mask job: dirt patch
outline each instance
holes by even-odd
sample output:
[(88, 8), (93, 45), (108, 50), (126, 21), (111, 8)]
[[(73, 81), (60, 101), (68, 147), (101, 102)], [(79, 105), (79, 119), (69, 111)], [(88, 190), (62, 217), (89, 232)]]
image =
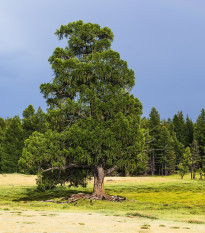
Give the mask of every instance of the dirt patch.
[(144, 232), (155, 233), (176, 233), (187, 233), (196, 232), (205, 233), (204, 225), (191, 224), (185, 223), (178, 223), (170, 221), (149, 220), (136, 217), (131, 218), (127, 217), (117, 216), (106, 216), (102, 214), (90, 213), (73, 213), (69, 212), (29, 211), (16, 212), (14, 211), (11, 212), (7, 211), (0, 211), (0, 233), (13, 232), (17, 233), (40, 232), (56, 232), (62, 233), (67, 232), (72, 233), (76, 232), (83, 233), (90, 232), (94, 233), (109, 232), (127, 232), (132, 233), (136, 232), (140, 233)]

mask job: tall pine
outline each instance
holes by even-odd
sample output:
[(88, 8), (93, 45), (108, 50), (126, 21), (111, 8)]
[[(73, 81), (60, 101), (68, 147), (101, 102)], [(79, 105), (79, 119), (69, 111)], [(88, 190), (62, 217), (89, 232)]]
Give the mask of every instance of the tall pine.
[(185, 143), (185, 122), (184, 117), (182, 111), (179, 111), (177, 115), (176, 113), (173, 118), (174, 129), (175, 129), (177, 139), (184, 145)]
[(158, 174), (160, 170), (161, 159), (160, 157), (159, 150), (161, 149), (159, 143), (161, 131), (160, 120), (160, 115), (156, 109), (157, 108), (153, 107), (149, 115), (149, 133), (151, 138), (149, 154), (149, 169), (151, 174), (153, 175), (156, 173)]
[(18, 166), (18, 161), (22, 153), (22, 149), (24, 144), (23, 133), (23, 131), (20, 119), (17, 116), (13, 118), (8, 120), (8, 125), (5, 131), (3, 143), (3, 150), (1, 160), (1, 166), (2, 172), (7, 173), (12, 173), (17, 172), (19, 171)]
[(203, 167), (203, 160), (205, 153), (204, 155), (205, 138), (205, 109), (202, 109), (200, 114), (197, 119), (194, 130), (194, 138), (197, 140), (199, 149), (200, 157), (200, 167)]

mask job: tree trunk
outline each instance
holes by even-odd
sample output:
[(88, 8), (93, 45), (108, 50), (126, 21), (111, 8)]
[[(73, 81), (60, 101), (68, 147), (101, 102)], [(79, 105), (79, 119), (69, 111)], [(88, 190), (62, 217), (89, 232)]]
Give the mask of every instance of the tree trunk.
[(155, 172), (155, 159), (153, 154), (151, 157), (151, 175), (153, 176)]
[(104, 180), (105, 174), (104, 170), (102, 166), (96, 166), (94, 172), (94, 184), (92, 196), (98, 197), (101, 201), (102, 200), (107, 198), (107, 196), (104, 189)]
[(200, 173), (200, 180), (204, 179), (202, 177), (202, 173)]
[(193, 173), (193, 179), (195, 179), (196, 175), (194, 174), (196, 174), (194, 170)]
[(125, 176), (128, 177), (130, 176), (130, 174), (128, 170), (125, 170)]

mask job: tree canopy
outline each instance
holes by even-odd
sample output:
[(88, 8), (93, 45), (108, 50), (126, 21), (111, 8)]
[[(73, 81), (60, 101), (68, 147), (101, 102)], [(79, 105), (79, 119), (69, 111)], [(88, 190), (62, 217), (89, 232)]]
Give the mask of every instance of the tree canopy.
[(70, 182), (70, 185), (84, 185), (87, 177), (94, 174), (94, 184), (93, 195), (101, 199), (109, 197), (105, 194), (104, 187), (104, 177), (118, 168), (125, 169), (131, 171), (135, 170), (138, 165), (146, 162), (146, 157), (142, 150), (144, 143), (144, 138), (143, 131), (140, 126), (141, 122), (140, 117), (142, 113), (142, 103), (129, 92), (134, 85), (134, 74), (133, 70), (129, 69), (126, 61), (122, 60), (119, 53), (110, 49), (113, 38), (113, 33), (109, 28), (105, 27), (101, 28), (98, 24), (86, 23), (82, 21), (78, 21), (60, 27), (55, 33), (59, 39), (68, 38), (68, 46), (65, 48), (56, 48), (49, 60), (54, 72), (54, 78), (51, 83), (47, 83), (41, 84), (40, 89), (46, 100), (49, 107), (48, 114), (48, 121), (51, 129), (44, 133), (34, 133), (26, 140), (25, 145), (20, 163), (25, 169), (29, 169), (34, 166), (38, 167), (39, 174), (38, 183), (41, 188), (50, 188), (59, 183)]

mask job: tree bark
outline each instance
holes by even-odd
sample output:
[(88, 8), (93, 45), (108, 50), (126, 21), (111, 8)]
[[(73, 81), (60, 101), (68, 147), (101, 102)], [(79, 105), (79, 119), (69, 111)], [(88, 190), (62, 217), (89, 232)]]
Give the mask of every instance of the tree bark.
[(155, 161), (154, 154), (151, 154), (150, 159), (150, 167), (151, 175), (153, 176), (155, 172)]
[(104, 189), (104, 182), (105, 172), (103, 167), (101, 166), (96, 166), (94, 170), (94, 184), (92, 196), (97, 197), (101, 200), (106, 199), (107, 199), (107, 196)]

